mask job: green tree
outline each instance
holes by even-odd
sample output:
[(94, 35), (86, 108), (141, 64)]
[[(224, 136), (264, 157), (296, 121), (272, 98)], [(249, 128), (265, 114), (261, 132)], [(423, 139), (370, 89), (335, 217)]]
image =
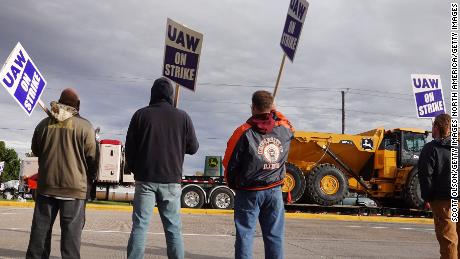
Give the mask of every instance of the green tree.
[(0, 161), (4, 161), (5, 163), (3, 172), (0, 177), (0, 182), (5, 182), (11, 180), (18, 180), (19, 176), (20, 165), (20, 161), (17, 154), (15, 150), (10, 148), (7, 148), (4, 141), (0, 141)]

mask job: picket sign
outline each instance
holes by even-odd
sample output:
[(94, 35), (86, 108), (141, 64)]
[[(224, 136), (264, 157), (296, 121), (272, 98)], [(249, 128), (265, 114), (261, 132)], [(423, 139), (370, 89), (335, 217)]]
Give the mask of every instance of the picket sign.
[(174, 104), (177, 108), (179, 93), (179, 85), (193, 91), (196, 91), (196, 82), (201, 51), (203, 38), (203, 34), (202, 34), (187, 27), (168, 18), (166, 26), (165, 49), (163, 67), (163, 76), (171, 80), (176, 83), (176, 90)]
[(40, 98), (45, 88), (47, 83), (46, 81), (20, 42), (18, 42), (10, 54), (0, 71), (0, 83), (8, 92), (29, 117), (32, 113), (38, 103), (46, 113), (50, 113)]
[(303, 26), (309, 5), (309, 3), (305, 0), (291, 0), (289, 6), (285, 23), (281, 39), (280, 45), (284, 53), (282, 59), (277, 78), (273, 95), (273, 97), (276, 97), (281, 77), (284, 67), (286, 56), (293, 62), (297, 48)]
[(446, 110), (443, 96), (441, 80), (440, 75), (418, 74), (411, 74), (411, 80), (412, 88), (414, 95), (415, 105), (417, 113), (417, 118), (425, 118), (432, 119), (440, 114), (446, 113)]

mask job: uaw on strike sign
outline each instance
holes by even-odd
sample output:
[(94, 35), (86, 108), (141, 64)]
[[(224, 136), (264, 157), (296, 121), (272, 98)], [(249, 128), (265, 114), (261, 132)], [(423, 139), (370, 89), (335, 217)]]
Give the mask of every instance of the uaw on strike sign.
[(17, 44), (9, 56), (0, 72), (0, 82), (3, 86), (29, 116), (30, 116), (40, 97), (46, 85), (46, 81), (45, 80), (35, 65), (30, 57), (19, 42)]
[(163, 72), (163, 76), (168, 78), (180, 85), (189, 89), (195, 91), (196, 80), (203, 37), (203, 34), (193, 30), (168, 18), (167, 21), (165, 48)]
[(415, 96), (415, 100), (417, 111), (417, 118), (432, 118), (437, 116), (437, 115), (445, 113), (444, 101), (440, 76), (439, 75), (411, 74), (412, 82), (412, 88)]
[(291, 0), (289, 6), (287, 16), (280, 43), (281, 47), (290, 60), (293, 62), (296, 51), (301, 32), (308, 8), (309, 4), (306, 0)]

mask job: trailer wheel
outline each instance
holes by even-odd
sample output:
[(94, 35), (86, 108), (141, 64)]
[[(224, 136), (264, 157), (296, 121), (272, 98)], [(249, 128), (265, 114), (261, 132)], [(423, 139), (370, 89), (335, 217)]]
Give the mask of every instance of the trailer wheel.
[(338, 168), (331, 164), (321, 164), (314, 168), (311, 172), (307, 174), (307, 188), (306, 195), (309, 200), (314, 203), (327, 206), (336, 204), (343, 200), (348, 193), (348, 183), (347, 178), (342, 171)]
[(205, 199), (205, 195), (203, 191), (197, 186), (192, 186), (194, 185), (190, 186), (186, 186), (182, 191), (181, 198), (181, 204), (183, 208), (200, 208), (204, 205)]
[(212, 194), (211, 197), (211, 202), (212, 208), (217, 209), (232, 209), (234, 206), (234, 196), (233, 192), (229, 189), (224, 187), (216, 189)]
[(421, 196), (421, 190), (419, 181), (418, 176), (418, 168), (414, 167), (411, 171), (408, 178), (404, 194), (404, 201), (406, 205), (410, 208), (419, 209), (423, 209), (424, 203), (424, 201)]
[(294, 202), (298, 201), (302, 196), (305, 190), (306, 186), (306, 182), (305, 177), (301, 169), (298, 168), (298, 167), (291, 163), (286, 163), (286, 174), (282, 188), (283, 196), (287, 195), (289, 191), (291, 195), (291, 201)]

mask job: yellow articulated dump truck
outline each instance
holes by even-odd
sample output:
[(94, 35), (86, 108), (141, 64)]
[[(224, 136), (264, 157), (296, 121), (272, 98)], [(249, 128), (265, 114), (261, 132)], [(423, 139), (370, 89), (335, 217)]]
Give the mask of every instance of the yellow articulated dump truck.
[(422, 208), (423, 206), (418, 178), (417, 162), (422, 148), (426, 142), (427, 132), (419, 129), (403, 128), (388, 130), (378, 128), (357, 135), (311, 132), (296, 132), (290, 148), (283, 191), (288, 194), (292, 202), (311, 203), (323, 205), (331, 205), (339, 203), (351, 192), (362, 194), (381, 203), (390, 206), (406, 206), (412, 208)]

